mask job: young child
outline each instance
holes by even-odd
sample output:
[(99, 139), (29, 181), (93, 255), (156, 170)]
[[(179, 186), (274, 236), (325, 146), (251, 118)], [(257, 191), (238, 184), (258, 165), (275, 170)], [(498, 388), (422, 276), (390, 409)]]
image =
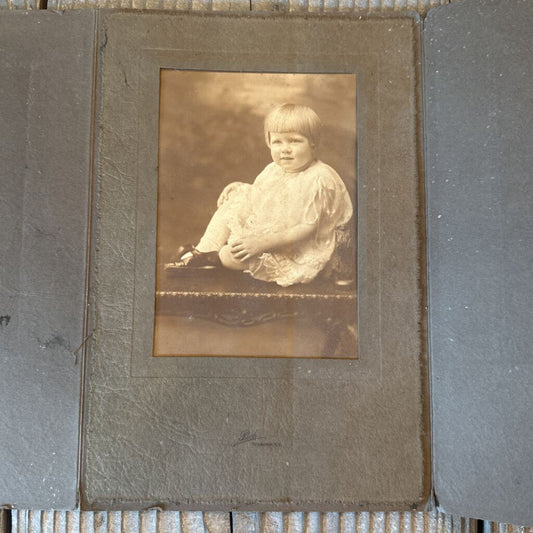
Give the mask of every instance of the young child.
[(195, 267), (220, 264), (227, 268), (249, 272), (256, 279), (274, 282), (282, 286), (311, 282), (325, 266), (335, 249), (335, 229), (349, 221), (352, 215), (352, 204), (344, 183), (333, 169), (316, 158), (321, 126), (320, 119), (312, 109), (304, 105), (282, 104), (269, 113), (264, 122), (265, 139), (273, 160), (257, 177), (253, 184), (235, 182), (228, 185), (219, 196), (217, 209), (198, 244), (188, 250), (182, 248), (180, 260), (173, 267)]

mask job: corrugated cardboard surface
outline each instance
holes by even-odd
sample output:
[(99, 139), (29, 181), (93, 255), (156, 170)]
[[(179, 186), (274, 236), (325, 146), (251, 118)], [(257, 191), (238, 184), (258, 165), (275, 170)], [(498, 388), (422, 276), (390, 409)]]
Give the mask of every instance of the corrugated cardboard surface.
[(2, 189), (0, 247), (2, 258), (0, 293), (0, 481), (0, 506), (59, 508), (72, 508), (76, 502), (78, 447), (79, 398), (85, 301), (87, 224), (91, 147), (91, 109), (93, 62), (94, 12), (72, 12), (62, 16), (51, 13), (4, 12), (0, 18), (0, 113), (1, 121), (0, 168)]
[[(230, 17), (119, 13), (102, 20), (106, 39), (103, 51), (100, 170), (98, 180), (95, 279), (96, 329), (88, 376), (84, 471), (82, 481), (84, 504), (93, 508), (128, 507), (285, 509), (404, 508), (425, 503), (428, 496), (426, 393), (424, 381), (423, 296), (423, 253), (419, 221), (421, 201), (417, 135), (417, 22), (414, 18), (377, 19), (323, 18), (317, 23), (309, 17)], [(356, 72), (360, 79), (359, 160), (360, 257), (360, 361), (351, 361), (208, 358), (167, 358), (153, 362), (140, 375), (132, 365), (132, 349), (146, 346), (145, 356), (150, 359), (153, 312), (153, 266), (157, 137), (158, 60), (167, 67), (318, 72), (322, 70)], [(243, 431), (257, 431), (280, 446), (233, 446)]]
[(533, 2), (517, 0), (481, 0), (462, 2), (431, 13), (426, 26), (426, 128), (430, 285), (430, 315), (435, 486), (438, 500), (442, 508), (465, 515), (531, 525), (533, 521), (533, 434), (532, 429), (533, 383), (532, 351), (533, 195), (531, 132), (533, 128), (532, 49)]

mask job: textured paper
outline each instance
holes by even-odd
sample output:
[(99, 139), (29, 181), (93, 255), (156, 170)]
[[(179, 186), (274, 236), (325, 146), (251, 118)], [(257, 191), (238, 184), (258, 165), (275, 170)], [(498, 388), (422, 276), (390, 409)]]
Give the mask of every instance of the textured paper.
[[(357, 508), (402, 509), (425, 504), (429, 490), (423, 313), (424, 258), (421, 220), (421, 185), (418, 131), (418, 23), (415, 18), (371, 19), (293, 17), (110, 14), (102, 22), (101, 140), (99, 155), (94, 299), (97, 325), (88, 373), (84, 471), (82, 480), (83, 504), (91, 508), (164, 506), (170, 508), (336, 509)], [(358, 84), (358, 114), (359, 304), (360, 361), (347, 361), (152, 357), (159, 68), (356, 73)]]
[(451, 513), (527, 525), (533, 524), (531, 501), (533, 490), (533, 443), (531, 415), (533, 375), (531, 363), (532, 329), (532, 231), (533, 163), (530, 134), (533, 125), (532, 100), (531, 24), (533, 20), (533, 6), (529, 1), (487, 1), (462, 2), (431, 13), (425, 28), (425, 72), (430, 293), (430, 315), (435, 488), (439, 504)]
[(0, 297), (0, 427), (0, 505), (39, 508), (74, 508), (77, 495), (78, 430), (86, 281), (87, 220), (89, 207), (93, 62), (94, 12), (87, 11), (69, 14), (6, 12), (0, 17), (0, 112), (1, 119), (0, 166), (2, 193), (0, 246), (2, 261)]

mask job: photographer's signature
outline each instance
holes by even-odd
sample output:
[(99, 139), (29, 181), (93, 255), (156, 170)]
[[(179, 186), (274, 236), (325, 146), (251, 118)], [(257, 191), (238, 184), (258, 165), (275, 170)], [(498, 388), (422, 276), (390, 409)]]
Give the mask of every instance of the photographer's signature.
[(273, 442), (265, 440), (265, 437), (258, 436), (257, 432), (254, 432), (247, 430), (241, 432), (238, 438), (232, 445), (233, 447), (241, 445), (246, 443), (250, 443), (255, 446), (281, 447), (281, 442)]

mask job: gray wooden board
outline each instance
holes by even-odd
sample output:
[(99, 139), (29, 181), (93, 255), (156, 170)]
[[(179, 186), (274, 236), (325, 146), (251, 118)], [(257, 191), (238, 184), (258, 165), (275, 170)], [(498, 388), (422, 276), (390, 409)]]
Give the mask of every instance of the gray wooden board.
[(0, 505), (41, 508), (72, 508), (76, 505), (77, 483), (79, 397), (85, 300), (86, 248), (91, 127), (94, 13), (87, 11), (60, 15), (50, 12), (12, 12), (0, 13), (0, 114), (1, 118), (0, 169), (2, 187), (0, 248), (2, 256), (0, 299), (0, 428)]
[(8, 9), (12, 10), (17, 9), (25, 10), (32, 9), (36, 9), (38, 6), (36, 0), (0, 0), (0, 9)]
[[(248, 11), (252, 10), (265, 11), (320, 12), (333, 12), (367, 11), (378, 12), (405, 11), (409, 10), (423, 12), (436, 6), (448, 3), (448, 0), (96, 0), (95, 0), (48, 0), (48, 9), (88, 8), (86, 7), (103, 8), (188, 10), (203, 11)], [(7, 1), (11, 7), (23, 0), (0, 0), (0, 6)]]
[[(169, 511), (89, 512), (18, 511), (13, 513), (13, 533), (119, 533), (123, 532), (156, 533), (330, 533), (476, 533), (475, 523), (434, 511), (430, 513), (413, 512), (371, 513), (366, 512), (356, 513), (328, 513), (310, 512), (278, 513), (236, 512), (232, 513), (214, 512), (173, 512)], [(508, 533), (520, 533), (509, 529)]]
[(146, 511), (142, 512), (38, 511), (19, 510), (12, 512), (11, 529), (5, 533), (116, 533), (135, 531), (142, 533), (361, 533), (532, 533), (532, 528), (487, 522), (480, 524), (476, 521), (445, 514), (437, 511), (430, 512), (350, 513), (324, 513), (314, 512), (304, 513), (210, 512)]
[(436, 495), (441, 506), (451, 513), (527, 525), (533, 524), (533, 441), (531, 409), (533, 405), (532, 331), (533, 197), (531, 134), (533, 126), (533, 64), (531, 60), (533, 3), (520, 0), (470, 0), (432, 11), (425, 25), (426, 152), (429, 242), (430, 330), (432, 373), (434, 472)]

